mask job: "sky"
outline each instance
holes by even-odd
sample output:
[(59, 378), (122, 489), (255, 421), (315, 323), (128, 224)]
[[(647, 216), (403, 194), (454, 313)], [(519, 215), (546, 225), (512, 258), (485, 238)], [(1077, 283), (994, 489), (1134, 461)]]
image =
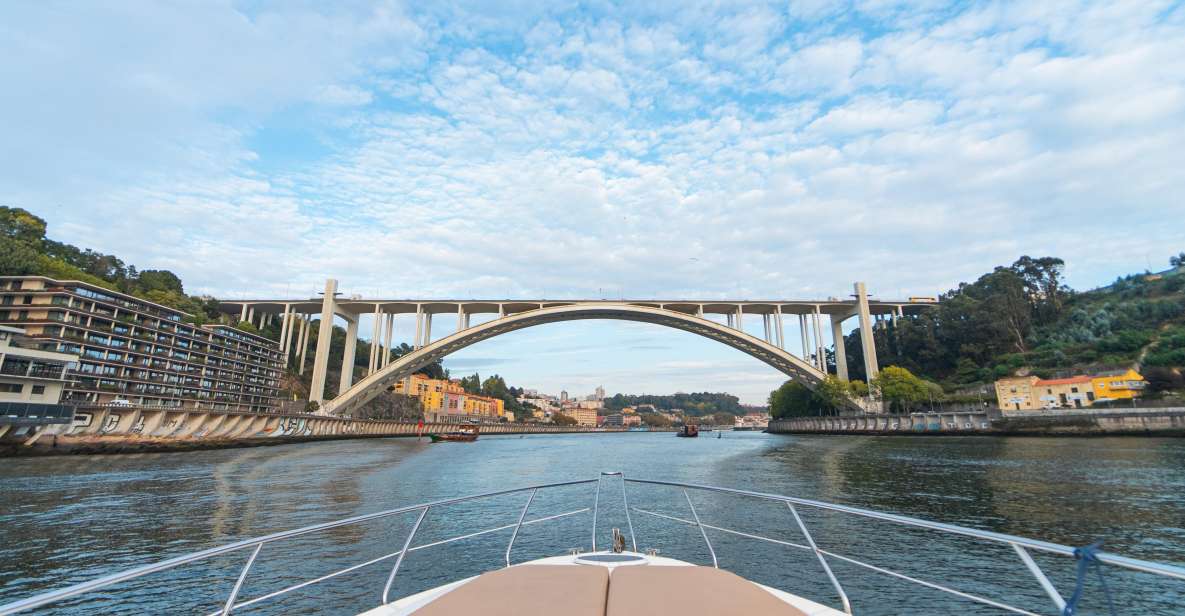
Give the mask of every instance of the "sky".
[[(50, 237), (117, 255), (141, 268), (167, 268), (181, 275), (188, 292), (226, 297), (310, 297), (334, 276), (346, 294), (420, 298), (467, 297), (791, 298), (845, 296), (859, 279), (878, 297), (933, 295), (1023, 255), (1063, 257), (1070, 285), (1086, 289), (1135, 271), (1162, 269), (1185, 245), (1185, 6), (1180, 2), (948, 2), (877, 0), (758, 3), (314, 2), (256, 0), (239, 2), (0, 3), (0, 204), (27, 208), (48, 220)], [(547, 325), (479, 343), (445, 361), (454, 374), (499, 372), (514, 385), (583, 395), (601, 383), (612, 392), (730, 391), (755, 404), (783, 379), (775, 370), (719, 344), (660, 327), (612, 321)], [(406, 339), (411, 323), (399, 321), (396, 335)]]

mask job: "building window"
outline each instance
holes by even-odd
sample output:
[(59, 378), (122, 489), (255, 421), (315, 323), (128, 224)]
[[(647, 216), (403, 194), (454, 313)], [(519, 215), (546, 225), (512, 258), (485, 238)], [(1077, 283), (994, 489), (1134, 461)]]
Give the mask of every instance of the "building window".
[(32, 395), (39, 396), (44, 395), (45, 391), (45, 385), (34, 385), (32, 388)]
[(21, 393), (23, 387), (21, 384), (15, 383), (0, 382), (0, 393)]

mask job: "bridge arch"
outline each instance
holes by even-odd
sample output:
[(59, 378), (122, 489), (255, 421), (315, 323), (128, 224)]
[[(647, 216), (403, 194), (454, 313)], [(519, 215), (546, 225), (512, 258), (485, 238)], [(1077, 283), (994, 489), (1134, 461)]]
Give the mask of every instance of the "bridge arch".
[(621, 303), (623, 304), (571, 305), (547, 307), (506, 316), (464, 329), (413, 351), (393, 361), (387, 366), (365, 377), (333, 399), (323, 402), (321, 413), (338, 415), (348, 414), (393, 385), (427, 365), (468, 346), (506, 333), (544, 324), (578, 320), (603, 319), (651, 323), (682, 330), (718, 341), (758, 359), (813, 390), (826, 375), (807, 362), (783, 349), (730, 327), (702, 318), (666, 309)]

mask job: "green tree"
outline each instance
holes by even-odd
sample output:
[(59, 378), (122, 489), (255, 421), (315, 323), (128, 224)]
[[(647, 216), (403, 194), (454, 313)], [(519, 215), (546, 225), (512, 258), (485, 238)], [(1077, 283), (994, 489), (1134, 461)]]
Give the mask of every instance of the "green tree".
[(823, 403), (814, 392), (802, 384), (792, 380), (788, 380), (781, 386), (769, 394), (768, 405), (771, 416), (775, 418), (798, 417), (820, 415), (825, 407)]
[(482, 381), (481, 394), (486, 396), (504, 399), (504, 400), (511, 397), (507, 386), (504, 379), (500, 376), (496, 374)]
[(816, 388), (814, 393), (820, 401), (828, 410), (835, 411), (844, 408), (850, 400), (852, 396), (851, 388), (848, 382), (843, 381), (836, 376), (828, 374), (824, 379)]
[(482, 389), (480, 375), (476, 373), (470, 376), (460, 378), (460, 384), (466, 393), (475, 394), (480, 394)]
[(648, 426), (661, 428), (670, 427), (673, 422), (667, 417), (657, 413), (645, 413), (639, 415), (643, 423)]
[(569, 416), (559, 412), (553, 412), (551, 416), (552, 422), (553, 424), (561, 426), (574, 426), (578, 424), (577, 420)]
[(26, 275), (38, 273), (39, 268), (39, 255), (36, 249), (27, 243), (4, 235), (0, 235), (0, 275)]
[(926, 382), (912, 374), (909, 370), (896, 366), (886, 366), (874, 380), (872, 384), (884, 400), (890, 403), (890, 408), (895, 412), (908, 412), (916, 402), (930, 398), (931, 391), (927, 386)]
[(45, 236), (47, 226), (45, 220), (21, 208), (0, 206), (0, 237), (11, 238), (37, 248)]
[(1178, 255), (1170, 257), (1170, 265), (1173, 267), (1180, 267), (1185, 266), (1185, 251), (1178, 253)]
[(180, 294), (184, 294), (182, 282), (176, 275), (167, 270), (142, 270), (137, 277), (138, 285), (143, 292), (162, 291), (170, 291)]
[(850, 380), (848, 383), (849, 390), (852, 396), (858, 398), (863, 398), (869, 396), (869, 387), (863, 380)]

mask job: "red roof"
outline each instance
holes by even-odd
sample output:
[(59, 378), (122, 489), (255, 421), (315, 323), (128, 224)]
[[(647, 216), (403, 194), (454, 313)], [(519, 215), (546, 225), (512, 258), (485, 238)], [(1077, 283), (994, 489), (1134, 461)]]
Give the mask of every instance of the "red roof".
[(1067, 378), (1046, 380), (1038, 380), (1035, 384), (1040, 386), (1047, 385), (1060, 385), (1073, 384), (1090, 383), (1092, 379), (1088, 376), (1076, 376)]

